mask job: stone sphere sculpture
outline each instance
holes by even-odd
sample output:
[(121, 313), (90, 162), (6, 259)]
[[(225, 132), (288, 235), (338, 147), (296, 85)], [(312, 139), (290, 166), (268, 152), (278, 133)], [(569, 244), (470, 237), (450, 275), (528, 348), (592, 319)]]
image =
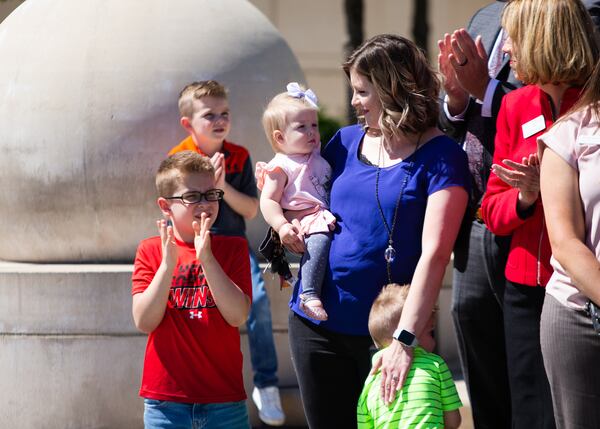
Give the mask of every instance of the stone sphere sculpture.
[[(229, 88), (232, 123), (231, 141), (244, 145), (250, 150), (254, 161), (272, 156), (260, 123), (260, 118), (267, 101), (290, 81), (303, 81), (303, 75), (290, 49), (272, 24), (248, 2), (237, 0), (37, 0), (25, 2), (0, 24), (0, 146), (0, 259), (14, 261), (49, 262), (101, 262), (132, 261), (139, 240), (156, 233), (155, 219), (161, 216), (155, 202), (154, 173), (168, 150), (186, 136), (179, 124), (177, 100), (180, 89), (190, 81), (217, 79)], [(251, 232), (256, 241), (261, 232)]]

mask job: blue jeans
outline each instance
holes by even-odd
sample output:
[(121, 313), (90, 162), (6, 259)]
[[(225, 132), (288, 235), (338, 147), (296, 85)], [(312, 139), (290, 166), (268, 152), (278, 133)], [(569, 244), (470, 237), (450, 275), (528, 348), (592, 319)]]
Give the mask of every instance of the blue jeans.
[(277, 358), (273, 336), (270, 303), (262, 276), (256, 257), (250, 248), (250, 261), (252, 280), (253, 296), (253, 300), (251, 309), (247, 323), (247, 329), (252, 366), (254, 374), (254, 385), (259, 388), (274, 386), (278, 385), (277, 368)]
[(144, 423), (145, 429), (249, 429), (250, 427), (245, 401), (221, 403), (198, 404), (182, 403), (149, 399), (144, 399)]

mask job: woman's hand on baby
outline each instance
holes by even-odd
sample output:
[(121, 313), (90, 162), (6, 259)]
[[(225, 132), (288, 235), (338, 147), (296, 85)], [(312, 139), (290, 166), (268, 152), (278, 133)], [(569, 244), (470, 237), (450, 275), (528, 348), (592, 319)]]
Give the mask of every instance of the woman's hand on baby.
[[(286, 245), (285, 247), (289, 250), (295, 253), (300, 254), (304, 253), (305, 249), (304, 240), (304, 231), (299, 221), (306, 216), (313, 214), (319, 211), (320, 209), (318, 205), (302, 210), (289, 210), (284, 212), (284, 216), (288, 222), (292, 224), (300, 234), (299, 233), (300, 242), (294, 242), (291, 246)], [(335, 225), (329, 225), (331, 230), (335, 229)]]
[(304, 253), (304, 242), (299, 221), (293, 219), (292, 223), (286, 223), (281, 226), (278, 231), (278, 234), (283, 245), (291, 251), (297, 253)]
[(382, 374), (380, 388), (380, 394), (382, 399), (387, 406), (395, 400), (397, 391), (401, 390), (412, 364), (413, 356), (413, 349), (409, 347), (404, 346), (399, 342), (394, 340), (383, 352), (380, 358), (374, 363), (370, 374), (375, 374), (380, 370)]

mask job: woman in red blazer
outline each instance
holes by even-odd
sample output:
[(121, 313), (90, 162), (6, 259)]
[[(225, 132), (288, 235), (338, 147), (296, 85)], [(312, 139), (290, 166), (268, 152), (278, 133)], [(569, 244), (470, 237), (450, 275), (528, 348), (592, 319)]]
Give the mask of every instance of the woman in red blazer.
[(509, 36), (502, 50), (510, 56), (510, 64), (517, 77), (528, 85), (504, 96), (498, 117), (495, 143), (494, 162), (481, 208), (481, 215), (488, 228), (497, 235), (512, 235), (510, 250), (505, 271), (507, 282), (504, 299), (505, 336), (512, 407), (513, 428), (555, 428), (550, 391), (542, 359), (540, 344), (540, 318), (544, 297), (544, 288), (552, 272), (550, 264), (551, 250), (545, 225), (539, 183), (539, 164), (536, 138), (546, 130), (578, 100), (582, 86), (590, 75), (598, 58), (591, 19), (580, 0), (513, 0), (506, 6), (503, 16), (503, 26)]

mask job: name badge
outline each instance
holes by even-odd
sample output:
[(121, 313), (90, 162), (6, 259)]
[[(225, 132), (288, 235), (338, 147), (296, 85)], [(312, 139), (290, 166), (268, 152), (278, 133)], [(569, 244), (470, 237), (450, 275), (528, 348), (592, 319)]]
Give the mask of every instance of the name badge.
[(579, 135), (577, 139), (577, 144), (580, 145), (585, 146), (589, 146), (600, 145), (600, 135)]
[(527, 138), (541, 131), (546, 129), (545, 119), (543, 115), (541, 115), (531, 120), (526, 123), (522, 125), (522, 129), (524, 138)]

